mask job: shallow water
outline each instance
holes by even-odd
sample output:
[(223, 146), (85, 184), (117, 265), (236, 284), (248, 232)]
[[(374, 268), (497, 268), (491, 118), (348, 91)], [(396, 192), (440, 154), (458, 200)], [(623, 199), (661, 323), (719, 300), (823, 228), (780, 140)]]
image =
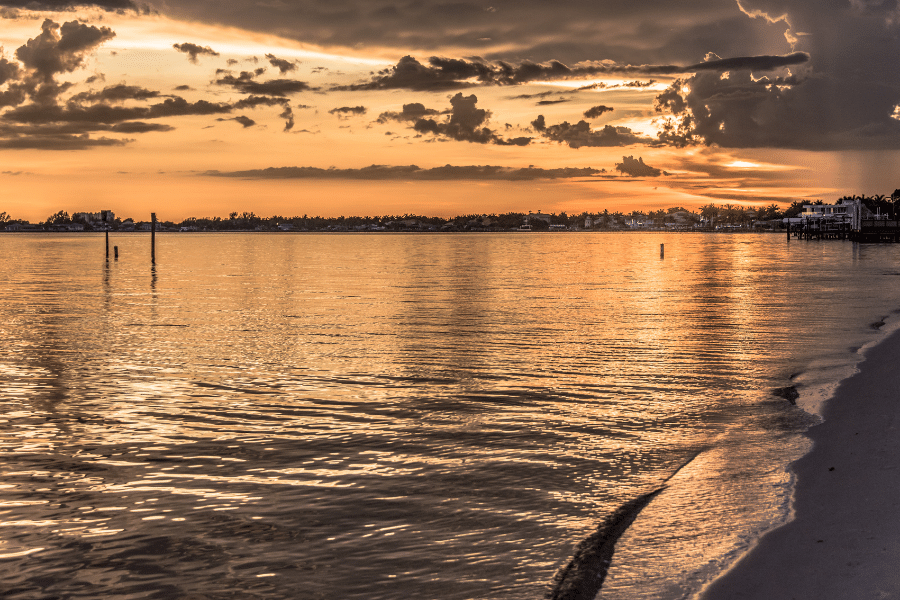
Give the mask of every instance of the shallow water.
[(160, 234), (155, 265), (150, 264), (149, 235), (112, 235), (122, 258), (106, 263), (101, 235), (0, 235), (0, 333), (5, 341), (0, 352), (0, 577), (9, 598), (368, 598), (512, 599), (541, 597), (578, 542), (620, 504), (657, 487), (678, 471), (620, 541), (602, 598), (669, 598), (687, 597), (767, 528), (787, 516), (791, 481), (785, 465), (806, 449), (802, 432), (814, 417), (770, 393), (794, 382), (808, 411), (860, 357), (856, 350), (880, 335), (872, 326), (900, 308), (900, 247), (842, 242), (786, 242), (782, 235), (646, 234), (480, 234), (474, 235)]

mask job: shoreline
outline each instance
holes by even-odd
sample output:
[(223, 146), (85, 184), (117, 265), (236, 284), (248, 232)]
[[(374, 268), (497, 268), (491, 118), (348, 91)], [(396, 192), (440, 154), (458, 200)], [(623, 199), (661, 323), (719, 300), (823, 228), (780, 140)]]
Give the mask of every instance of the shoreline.
[(900, 379), (900, 331), (895, 331), (866, 351), (856, 373), (841, 382), (822, 410), (823, 422), (812, 427), (806, 434), (814, 443), (812, 450), (789, 466), (795, 478), (792, 520), (766, 533), (750, 550), (697, 596), (702, 600), (732, 599), (736, 598), (818, 600), (860, 598), (900, 598), (900, 570), (896, 567), (900, 549)]

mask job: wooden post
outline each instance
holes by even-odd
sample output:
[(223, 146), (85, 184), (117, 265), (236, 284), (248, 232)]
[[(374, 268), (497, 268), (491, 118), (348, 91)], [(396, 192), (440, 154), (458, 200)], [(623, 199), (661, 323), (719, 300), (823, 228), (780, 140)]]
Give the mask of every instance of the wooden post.
[(156, 213), (151, 213), (151, 260), (152, 264), (155, 264), (155, 240), (156, 226), (157, 220)]
[(115, 260), (118, 260), (119, 257), (118, 246), (114, 246), (114, 256)]
[(789, 221), (786, 225), (787, 241), (789, 242), (790, 240), (790, 223)]
[(108, 216), (108, 212), (104, 210), (101, 212), (102, 220), (104, 224), (105, 234), (105, 255), (107, 262), (109, 259), (109, 231)]
[(664, 259), (664, 244), (661, 243), (660, 246), (660, 259)]

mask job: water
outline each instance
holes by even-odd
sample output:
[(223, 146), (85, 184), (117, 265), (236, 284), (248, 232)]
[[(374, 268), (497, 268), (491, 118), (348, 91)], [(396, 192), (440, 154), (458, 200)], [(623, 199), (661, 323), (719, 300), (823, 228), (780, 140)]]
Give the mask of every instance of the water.
[[(803, 434), (835, 382), (851, 373), (863, 347), (892, 327), (872, 328), (900, 308), (900, 246), (790, 241), (779, 235), (643, 234), (480, 234), (474, 235), (158, 234), (156, 266), (150, 264), (148, 235), (112, 235), (122, 258), (105, 262), (101, 235), (0, 235), (0, 501), (0, 583), (7, 598), (433, 598), (443, 600), (541, 598), (580, 540), (619, 505), (674, 478), (620, 540), (602, 598), (686, 599), (790, 511), (790, 461), (808, 449)], [(798, 408), (772, 395), (772, 389), (793, 384), (802, 392)]]

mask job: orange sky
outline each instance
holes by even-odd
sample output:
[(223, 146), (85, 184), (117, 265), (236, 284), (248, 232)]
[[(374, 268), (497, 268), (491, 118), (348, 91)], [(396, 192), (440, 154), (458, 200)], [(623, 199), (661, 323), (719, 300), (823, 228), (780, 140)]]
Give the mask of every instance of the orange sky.
[[(593, 212), (734, 203), (756, 205), (819, 198), (831, 201), (846, 193), (889, 194), (900, 185), (891, 175), (898, 156), (892, 116), (883, 114), (895, 99), (861, 107), (858, 119), (809, 121), (800, 107), (806, 82), (829, 76), (818, 72), (816, 40), (794, 35), (798, 18), (751, 18), (747, 3), (707, 2), (715, 11), (668, 17), (670, 39), (628, 37), (628, 26), (649, 28), (639, 11), (610, 18), (622, 33), (618, 45), (603, 45), (574, 15), (561, 14), (568, 29), (515, 38), (508, 22), (463, 18), (446, 26), (424, 21), (415, 29), (371, 33), (358, 44), (338, 27), (327, 29), (325, 12), (310, 13), (316, 2), (283, 3), (281, 16), (256, 13), (205, 20), (195, 5), (171, 2), (151, 13), (83, 8), (61, 12), (2, 9), (0, 76), (0, 212), (36, 222), (61, 209), (71, 212), (112, 209), (117, 215), (145, 219), (151, 210), (166, 220), (250, 211), (263, 215), (373, 215), (409, 213), (444, 216), (514, 211)], [(704, 54), (689, 33), (704, 19), (756, 32), (741, 54), (713, 35)], [(663, 118), (682, 119), (687, 113), (672, 96), (677, 93), (693, 113), (691, 137), (684, 143), (659, 138)], [(470, 174), (483, 165), (513, 169), (533, 168), (528, 179)], [(313, 14), (323, 21), (315, 30), (281, 29), (271, 23)], [(368, 178), (360, 168), (418, 166), (420, 174)], [(273, 178), (271, 169), (315, 167), (302, 178)], [(562, 43), (583, 34), (585, 55)], [(594, 169), (587, 175), (563, 176), (561, 169)], [(459, 168), (451, 176), (430, 170), (447, 165)], [(538, 30), (541, 15), (535, 7), (527, 16)], [(563, 54), (564, 73), (550, 62)], [(502, 80), (502, 64), (517, 74)], [(526, 9), (497, 4), (499, 12)], [(353, 29), (352, 15), (339, 22)], [(496, 11), (477, 9), (494, 20)], [(529, 76), (523, 66), (538, 65)]]

